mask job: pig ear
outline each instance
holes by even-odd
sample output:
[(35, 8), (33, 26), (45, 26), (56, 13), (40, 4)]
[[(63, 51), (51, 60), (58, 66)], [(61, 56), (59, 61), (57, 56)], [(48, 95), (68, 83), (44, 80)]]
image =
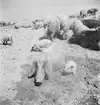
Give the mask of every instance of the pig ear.
[(47, 60), (45, 61), (44, 62), (43, 68), (45, 72), (45, 79), (47, 80), (51, 78), (52, 72), (52, 68), (51, 63)]
[(32, 66), (28, 74), (28, 78), (32, 78), (36, 75), (37, 63), (36, 61), (33, 61)]

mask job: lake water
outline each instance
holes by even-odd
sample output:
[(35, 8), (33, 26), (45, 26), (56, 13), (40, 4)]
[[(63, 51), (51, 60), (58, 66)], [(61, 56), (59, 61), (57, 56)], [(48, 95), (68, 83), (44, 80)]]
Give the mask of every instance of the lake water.
[(19, 4), (21, 6), (17, 7), (19, 5), (17, 4), (17, 6), (14, 4), (13, 7), (7, 6), (9, 7), (4, 7), (0, 9), (0, 14), (1, 12), (0, 16), (0, 20), (11, 21), (17, 21), (21, 20), (25, 18), (27, 18), (31, 20), (38, 19), (36, 18), (41, 18), (47, 15), (51, 14), (56, 15), (60, 13), (65, 13), (67, 16), (78, 12), (82, 9), (86, 9), (90, 8), (95, 7), (100, 9), (100, 4), (94, 4), (96, 5), (92, 4), (82, 4), (82, 2), (80, 6), (79, 4), (77, 5), (78, 4), (73, 5), (75, 4), (72, 5), (68, 4), (70, 5), (66, 4), (68, 5), (61, 4), (61, 5), (59, 4), (55, 5), (57, 4), (49, 5), (51, 4), (47, 5), (40, 5), (40, 4), (35, 6), (35, 3), (32, 7), (32, 4), (31, 7), (28, 3), (28, 6), (26, 3), (24, 7), (24, 2), (23, 4)]

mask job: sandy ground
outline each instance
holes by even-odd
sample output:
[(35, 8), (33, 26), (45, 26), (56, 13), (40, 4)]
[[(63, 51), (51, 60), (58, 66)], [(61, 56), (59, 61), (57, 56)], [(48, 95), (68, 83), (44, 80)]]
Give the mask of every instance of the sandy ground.
[[(77, 45), (69, 45), (62, 41), (58, 41), (53, 47), (52, 57), (53, 65), (53, 80), (45, 80), (41, 86), (39, 87), (34, 86), (34, 78), (28, 79), (27, 74), (31, 67), (32, 61), (35, 59), (33, 59), (36, 54), (37, 53), (31, 52), (30, 51), (30, 50), (33, 44), (37, 41), (39, 37), (43, 35), (43, 30), (41, 29), (36, 30), (32, 30), (32, 28), (23, 28), (17, 29), (17, 30), (12, 27), (8, 27), (2, 28), (0, 26), (0, 30), (1, 34), (5, 33), (11, 33), (13, 36), (14, 42), (12, 46), (6, 46), (0, 45), (0, 105), (99, 105), (100, 103), (100, 79), (98, 75), (99, 75), (100, 71), (100, 51), (96, 52), (97, 51), (91, 51), (83, 48)], [(73, 60), (75, 61), (77, 65), (77, 69), (76, 74), (75, 76), (61, 73), (63, 69), (63, 64), (69, 60)]]

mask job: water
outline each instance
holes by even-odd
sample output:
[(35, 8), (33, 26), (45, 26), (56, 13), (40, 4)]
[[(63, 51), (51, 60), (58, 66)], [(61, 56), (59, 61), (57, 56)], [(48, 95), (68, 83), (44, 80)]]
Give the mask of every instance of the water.
[[(2, 5), (0, 8), (0, 22), (1, 20), (8, 21), (17, 21), (21, 20), (25, 18), (27, 18), (31, 20), (38, 19), (36, 18), (41, 18), (49, 14), (57, 15), (59, 13), (65, 13), (67, 16), (78, 12), (82, 9), (86, 9), (94, 7), (100, 8), (100, 3), (95, 1), (99, 1), (97, 0), (68, 0), (70, 1), (66, 0), (41, 0), (43, 1), (35, 0), (16, 0), (18, 1), (14, 0), (0, 0), (0, 2)], [(89, 3), (87, 2), (90, 1)]]

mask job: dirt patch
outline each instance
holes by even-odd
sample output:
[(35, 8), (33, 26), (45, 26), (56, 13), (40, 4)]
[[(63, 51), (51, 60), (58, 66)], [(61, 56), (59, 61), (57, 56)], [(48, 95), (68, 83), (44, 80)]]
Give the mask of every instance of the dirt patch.
[[(25, 29), (23, 28), (16, 30), (12, 28), (8, 28), (8, 30), (6, 26), (6, 29), (2, 28), (0, 30), (2, 33), (6, 31), (7, 32), (12, 34), (14, 38), (14, 42), (12, 46), (4, 46), (0, 45), (0, 105), (67, 105), (84, 105), (89, 102), (89, 105), (99, 105), (96, 100), (98, 100), (100, 96), (100, 83), (98, 77), (99, 72), (100, 74), (100, 65), (99, 52), (91, 51), (92, 50), (87, 50), (77, 45), (70, 45), (68, 44), (64, 41), (57, 41), (53, 46), (53, 47), (48, 49), (48, 51), (44, 51), (49, 54), (51, 58), (50, 60), (51, 60), (53, 67), (53, 81), (49, 80), (45, 80), (41, 86), (37, 88), (34, 84), (34, 78), (29, 79), (28, 76), (28, 72), (31, 68), (32, 64), (32, 62), (36, 56), (37, 55), (39, 55), (39, 53), (30, 52), (31, 48), (36, 41), (37, 41), (39, 37), (43, 36), (43, 31), (42, 29), (38, 30), (33, 30), (30, 28)], [(69, 61), (72, 60), (76, 62), (77, 66), (76, 74), (75, 76), (71, 75), (62, 75), (61, 73), (62, 69), (63, 71), (64, 63)], [(88, 93), (89, 90), (93, 91), (93, 95)], [(95, 94), (96, 98), (91, 97)], [(81, 101), (85, 99), (85, 102)], [(88, 95), (88, 97), (84, 96)]]

